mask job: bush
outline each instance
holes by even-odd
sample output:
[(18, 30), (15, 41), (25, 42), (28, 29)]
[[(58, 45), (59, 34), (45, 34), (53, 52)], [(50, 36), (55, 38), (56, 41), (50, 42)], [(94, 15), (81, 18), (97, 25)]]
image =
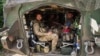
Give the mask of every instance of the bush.
[[(2, 0), (0, 2), (0, 28), (2, 28), (3, 24), (3, 4)], [(2, 45), (0, 40), (0, 51), (2, 49)], [(0, 37), (1, 39), (1, 35)]]
[(4, 2), (0, 1), (0, 29), (3, 25), (3, 3)]

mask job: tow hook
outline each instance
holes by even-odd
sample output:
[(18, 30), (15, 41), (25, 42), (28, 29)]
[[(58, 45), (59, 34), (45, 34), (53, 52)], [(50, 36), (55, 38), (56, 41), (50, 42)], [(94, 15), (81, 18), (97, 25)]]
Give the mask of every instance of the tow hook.
[[(93, 54), (95, 51), (94, 51), (94, 42), (91, 41), (86, 41), (86, 42), (84, 42), (84, 45), (85, 45), (85, 51), (87, 54)], [(89, 48), (91, 49), (89, 50)], [(90, 51), (91, 50), (91, 51)]]
[(23, 40), (22, 39), (18, 39), (17, 42), (17, 48), (20, 49), (23, 47)]

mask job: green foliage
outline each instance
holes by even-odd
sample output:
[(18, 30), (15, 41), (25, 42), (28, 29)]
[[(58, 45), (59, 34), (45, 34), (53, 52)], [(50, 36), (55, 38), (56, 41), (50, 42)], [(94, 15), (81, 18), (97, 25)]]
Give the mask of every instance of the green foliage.
[[(2, 0), (0, 0), (0, 28), (2, 28), (3, 24), (3, 4)], [(1, 40), (0, 42), (0, 51), (2, 49)], [(1, 37), (1, 36), (0, 35), (0, 37)]]
[(0, 29), (3, 25), (3, 4), (2, 0), (0, 2)]

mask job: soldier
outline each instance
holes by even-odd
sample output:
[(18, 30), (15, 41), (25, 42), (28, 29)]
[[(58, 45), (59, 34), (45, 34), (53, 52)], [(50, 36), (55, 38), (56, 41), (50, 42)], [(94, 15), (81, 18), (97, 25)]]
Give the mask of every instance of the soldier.
[(63, 41), (71, 41), (69, 40), (73, 39), (73, 33), (72, 35), (71, 30), (73, 22), (73, 14), (70, 12), (69, 12), (65, 14), (66, 18), (65, 17), (66, 20), (65, 25), (63, 29)]
[(51, 53), (54, 53), (56, 49), (56, 47), (58, 40), (58, 35), (53, 33), (50, 31), (46, 32), (46, 29), (43, 27), (42, 16), (41, 14), (37, 14), (36, 17), (36, 19), (32, 22), (34, 22), (33, 25), (34, 32), (37, 36), (40, 42), (41, 41), (52, 41), (52, 48)]

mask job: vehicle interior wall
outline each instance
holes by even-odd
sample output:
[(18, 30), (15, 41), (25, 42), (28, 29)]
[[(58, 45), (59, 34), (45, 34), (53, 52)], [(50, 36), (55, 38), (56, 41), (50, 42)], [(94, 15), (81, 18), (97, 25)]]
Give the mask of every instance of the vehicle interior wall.
[[(79, 23), (80, 13), (80, 12), (76, 10), (67, 8), (59, 8), (55, 9), (49, 8), (51, 6), (43, 6), (41, 7), (36, 9), (28, 12), (28, 13), (25, 14), (26, 20), (26, 21), (33, 20), (34, 20), (37, 13), (42, 13), (43, 15), (43, 20), (47, 20), (46, 21), (51, 17), (49, 16), (53, 15), (55, 19), (52, 20), (57, 21), (59, 22), (57, 23), (60, 23), (64, 25), (65, 19), (64, 20), (65, 16), (65, 13), (69, 12), (69, 11), (73, 13), (74, 17), (74, 21), (76, 17), (77, 19), (78, 17), (78, 21)], [(45, 11), (42, 11), (43, 10)], [(27, 20), (27, 18), (28, 18), (28, 19)], [(57, 18), (59, 19), (56, 19)]]
[[(30, 22), (33, 20), (35, 20), (35, 17), (37, 13), (42, 13), (43, 15), (43, 20), (46, 22), (44, 23), (50, 27), (50, 22), (51, 24), (50, 19), (51, 21), (50, 17), (52, 16), (55, 17), (51, 20), (56, 23), (55, 26), (56, 24), (57, 26), (58, 27), (65, 24), (66, 19), (65, 18), (65, 13), (71, 11), (73, 13), (74, 17), (73, 17), (75, 21), (76, 19), (79, 24), (80, 22), (80, 12), (76, 10), (72, 9), (65, 8), (61, 8), (55, 9), (49, 8), (49, 6), (43, 6), (45, 7), (41, 7), (35, 10), (33, 10), (29, 12), (27, 13), (29, 14), (25, 14), (27, 26), (29, 26)], [(46, 10), (44, 11), (40, 11), (42, 10)], [(59, 23), (58, 26), (57, 24), (58, 22)], [(45, 9), (43, 9), (43, 8), (44, 8)]]
[[(23, 2), (22, 7), (20, 11), (20, 16), (24, 16), (22, 15), (28, 11), (32, 10), (45, 5), (55, 4), (59, 5), (63, 7), (67, 7), (75, 9), (80, 9), (76, 7), (78, 6), (75, 5), (75, 2), (71, 1), (67, 0), (69, 1), (65, 0), (63, 1), (61, 0), (57, 1), (38, 1), (34, 2), (24, 3)], [(67, 2), (68, 4), (69, 5), (66, 4)]]

